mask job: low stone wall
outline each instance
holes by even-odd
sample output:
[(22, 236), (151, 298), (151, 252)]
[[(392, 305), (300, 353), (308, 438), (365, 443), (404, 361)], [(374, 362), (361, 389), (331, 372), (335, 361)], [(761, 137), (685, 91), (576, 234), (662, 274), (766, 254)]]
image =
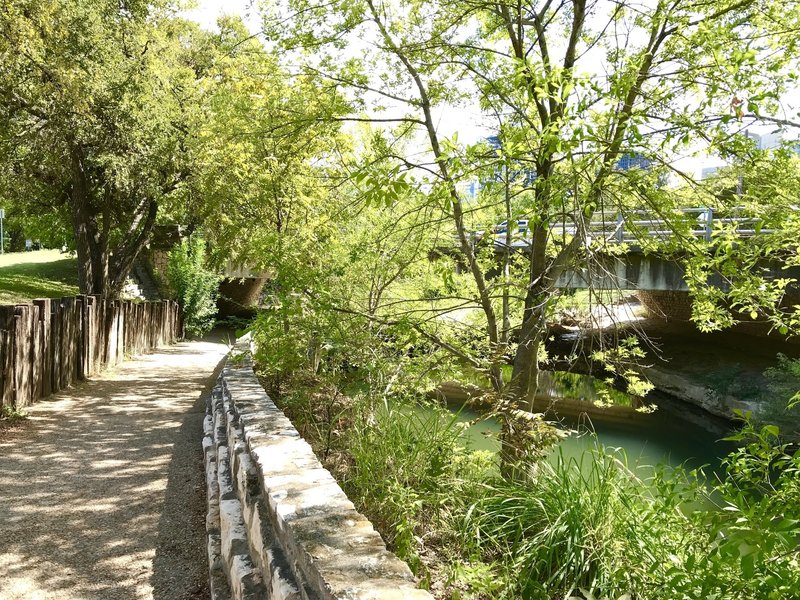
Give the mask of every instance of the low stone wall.
[(431, 600), (429, 593), (416, 588), (414, 577), (406, 564), (390, 553), (368, 520), (357, 512), (328, 471), (321, 466), (310, 447), (264, 391), (253, 372), (249, 349), (249, 337), (239, 339), (208, 401), (203, 443), (208, 491), (207, 534), (212, 598), (216, 599), (371, 600)]

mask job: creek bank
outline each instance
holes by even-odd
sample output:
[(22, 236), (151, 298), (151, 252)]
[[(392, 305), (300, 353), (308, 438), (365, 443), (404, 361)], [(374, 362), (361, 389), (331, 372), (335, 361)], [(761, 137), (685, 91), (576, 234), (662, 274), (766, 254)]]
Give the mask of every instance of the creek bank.
[(593, 328), (565, 327), (559, 324), (553, 327), (548, 345), (548, 353), (556, 358), (553, 368), (588, 374), (604, 374), (603, 365), (591, 361), (588, 357), (603, 344), (608, 345), (618, 336), (635, 335), (644, 340), (640, 345), (647, 350), (646, 365), (639, 368), (639, 372), (654, 385), (655, 391), (701, 409), (714, 416), (729, 420), (736, 419), (736, 410), (758, 412), (765, 397), (768, 382), (764, 375), (766, 370), (777, 365), (778, 353), (793, 358), (800, 357), (800, 345), (778, 336), (754, 336), (738, 330), (709, 333), (700, 333), (691, 323), (671, 322), (650, 318), (631, 323), (619, 323), (617, 327)]
[(694, 381), (687, 376), (661, 367), (643, 367), (639, 370), (653, 385), (655, 390), (662, 393), (673, 397), (683, 402), (694, 405), (711, 414), (726, 419), (733, 420), (737, 417), (735, 411), (750, 411), (754, 412), (758, 410), (758, 402), (742, 400), (728, 394), (720, 394), (718, 390), (711, 388), (701, 382)]

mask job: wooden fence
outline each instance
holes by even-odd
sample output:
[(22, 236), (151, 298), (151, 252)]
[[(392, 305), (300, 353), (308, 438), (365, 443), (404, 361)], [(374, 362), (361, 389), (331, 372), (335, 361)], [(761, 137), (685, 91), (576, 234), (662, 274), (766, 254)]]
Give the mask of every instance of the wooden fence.
[(0, 406), (17, 410), (99, 372), (103, 368), (121, 363), (125, 356), (146, 352), (180, 337), (182, 327), (179, 307), (174, 301), (142, 302), (111, 300), (94, 296), (78, 296), (56, 299), (34, 300), (32, 304), (0, 306)]

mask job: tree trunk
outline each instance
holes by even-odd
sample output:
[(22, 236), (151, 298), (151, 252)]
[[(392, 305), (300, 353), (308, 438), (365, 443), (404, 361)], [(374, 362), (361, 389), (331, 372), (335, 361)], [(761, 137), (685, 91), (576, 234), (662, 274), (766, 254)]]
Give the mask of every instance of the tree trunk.
[(73, 148), (71, 155), (71, 191), (70, 195), (71, 215), (76, 247), (78, 266), (78, 276), (79, 288), (82, 294), (94, 294), (95, 284), (92, 255), (90, 246), (89, 219), (89, 192), (80, 154), (78, 148)]
[[(146, 212), (142, 219), (135, 219), (128, 230), (127, 235), (114, 251), (113, 259), (110, 264), (109, 272), (107, 276), (108, 284), (108, 293), (116, 297), (120, 294), (138, 256), (149, 240), (155, 225), (158, 209), (158, 203), (154, 200), (148, 200)], [(105, 257), (108, 261), (108, 251)]]
[[(122, 290), (136, 258), (149, 240), (156, 220), (158, 205), (155, 200), (141, 201), (146, 208), (142, 218), (135, 218), (119, 246), (112, 251), (109, 245), (109, 234), (111, 227), (111, 213), (107, 208), (102, 215), (102, 231), (98, 224), (98, 210), (93, 206), (89, 181), (85, 172), (80, 148), (73, 148), (71, 154), (72, 167), (70, 201), (72, 222), (77, 252), (79, 288), (82, 294), (118, 297)], [(106, 203), (114, 200), (105, 199)]]

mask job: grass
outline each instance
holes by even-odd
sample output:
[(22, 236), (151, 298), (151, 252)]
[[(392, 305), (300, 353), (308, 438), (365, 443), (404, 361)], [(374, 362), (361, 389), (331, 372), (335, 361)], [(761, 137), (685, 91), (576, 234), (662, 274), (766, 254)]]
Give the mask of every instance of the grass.
[(781, 600), (799, 597), (800, 576), (797, 540), (800, 536), (800, 452), (777, 443), (777, 429), (771, 426), (758, 430), (747, 424), (741, 437), (747, 443), (727, 458), (722, 479), (706, 479), (702, 472), (656, 467), (645, 480), (629, 468), (624, 452), (599, 446), (575, 458), (559, 452), (555, 461), (533, 460), (521, 469), (525, 476), (514, 480), (500, 478), (494, 454), (468, 451), (459, 442), (462, 427), (455, 416), (438, 406), (425, 415), (403, 407), (389, 407), (368, 387), (349, 398), (336, 385), (318, 376), (306, 377), (295, 375), (284, 380), (281, 405), (360, 511), (368, 517), (395, 553), (408, 563), (420, 581), (439, 600), (627, 600), (716, 598), (720, 600)]
[(36, 298), (50, 298), (74, 295), (78, 293), (77, 268), (77, 260), (61, 253), (57, 250), (41, 250), (32, 252), (9, 253), (0, 256), (0, 305), (24, 303)]

